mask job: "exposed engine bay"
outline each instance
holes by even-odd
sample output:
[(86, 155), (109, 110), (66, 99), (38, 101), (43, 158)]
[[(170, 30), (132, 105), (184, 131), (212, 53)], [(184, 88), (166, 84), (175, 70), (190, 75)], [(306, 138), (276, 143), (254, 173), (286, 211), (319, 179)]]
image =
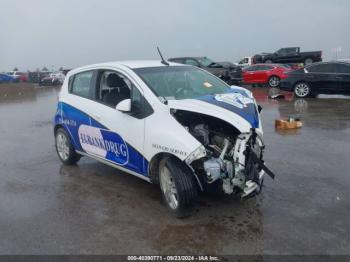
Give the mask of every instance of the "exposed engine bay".
[(181, 110), (174, 110), (172, 114), (188, 131), (195, 138), (206, 148), (206, 156), (192, 162), (191, 166), (201, 181), (208, 185), (216, 183), (220, 185), (220, 189), (226, 194), (230, 194), (234, 193), (239, 194), (243, 197), (247, 197), (253, 193), (260, 193), (265, 172), (273, 178), (273, 174), (264, 164), (263, 158), (264, 144), (253, 128), (250, 133), (242, 134), (232, 125), (220, 119), (207, 115)]

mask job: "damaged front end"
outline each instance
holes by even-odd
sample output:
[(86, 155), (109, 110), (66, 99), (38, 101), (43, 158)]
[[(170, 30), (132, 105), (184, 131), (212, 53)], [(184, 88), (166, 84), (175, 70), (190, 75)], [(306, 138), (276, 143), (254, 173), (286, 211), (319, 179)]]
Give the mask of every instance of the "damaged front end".
[(172, 114), (188, 131), (195, 138), (203, 145), (189, 155), (185, 161), (193, 170), (205, 189), (213, 185), (219, 185), (220, 190), (226, 194), (238, 194), (243, 197), (251, 196), (260, 193), (263, 183), (265, 173), (274, 178), (273, 173), (265, 166), (263, 158), (264, 150), (264, 145), (261, 137), (255, 128), (251, 128), (249, 132), (241, 133), (237, 128), (225, 121), (215, 117), (203, 114), (182, 110), (177, 110), (173, 109)]

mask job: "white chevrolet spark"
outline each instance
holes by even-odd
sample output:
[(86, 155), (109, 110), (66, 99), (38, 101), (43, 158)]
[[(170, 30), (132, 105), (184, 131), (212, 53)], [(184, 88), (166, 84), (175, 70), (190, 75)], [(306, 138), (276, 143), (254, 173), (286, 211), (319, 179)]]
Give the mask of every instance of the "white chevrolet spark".
[(231, 87), (211, 74), (196, 67), (157, 61), (124, 61), (86, 66), (70, 71), (65, 80), (60, 93), (54, 123), (55, 144), (59, 158), (64, 164), (73, 165), (83, 156), (88, 156), (152, 183), (159, 184), (166, 204), (176, 216), (185, 216), (194, 205), (198, 191), (213, 190), (223, 194), (237, 194), (243, 197), (256, 195), (261, 189), (265, 172), (273, 178), (273, 173), (264, 165), (263, 156), (264, 145), (262, 139), (262, 130), (258, 107), (250, 91), (239, 87)]

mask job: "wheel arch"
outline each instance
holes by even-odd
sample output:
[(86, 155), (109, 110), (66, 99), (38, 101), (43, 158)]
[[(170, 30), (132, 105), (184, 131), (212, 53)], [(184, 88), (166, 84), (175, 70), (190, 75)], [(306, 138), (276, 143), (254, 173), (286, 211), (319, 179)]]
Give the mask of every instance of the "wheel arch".
[(56, 133), (58, 129), (62, 128), (68, 135), (70, 139), (75, 150), (80, 150), (79, 147), (79, 145), (74, 138), (71, 133), (69, 129), (62, 124), (60, 123), (54, 125), (54, 136), (56, 136)]
[(281, 80), (281, 78), (276, 74), (271, 74), (268, 78), (269, 81), (272, 77), (276, 77)]
[(202, 192), (203, 190), (203, 186), (193, 168), (189, 165), (188, 165), (183, 161), (175, 155), (170, 153), (164, 152), (160, 152), (153, 156), (149, 163), (148, 168), (148, 173), (151, 183), (158, 184), (159, 184), (159, 169), (158, 171), (160, 161), (165, 158), (171, 158), (175, 161), (181, 165), (181, 168), (184, 168), (185, 173), (186, 171), (190, 173), (194, 178), (198, 185)]
[(66, 130), (67, 131), (62, 124), (55, 124), (54, 129), (54, 134), (56, 135), (57, 130), (60, 128), (62, 128)]

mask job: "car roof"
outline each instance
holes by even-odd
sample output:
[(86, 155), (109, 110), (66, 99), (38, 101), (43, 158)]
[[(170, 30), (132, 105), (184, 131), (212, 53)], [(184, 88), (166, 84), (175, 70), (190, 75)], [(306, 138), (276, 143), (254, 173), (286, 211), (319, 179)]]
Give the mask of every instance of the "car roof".
[(202, 59), (207, 57), (205, 56), (199, 57), (195, 57), (191, 56), (193, 57), (189, 56), (185, 56), (187, 57), (179, 57), (169, 58), (169, 60), (176, 59), (186, 59), (190, 58), (195, 59)]
[[(132, 69), (140, 68), (155, 67), (163, 67), (168, 66), (163, 64), (162, 64), (160, 60), (126, 60), (124, 61), (118, 61), (102, 63), (91, 65), (85, 66), (87, 67), (85, 68), (92, 67), (115, 67), (124, 66), (128, 67)], [(174, 66), (180, 66), (180, 64), (176, 63), (169, 62), (169, 65)], [(81, 69), (84, 68), (83, 66)]]
[(350, 65), (350, 63), (346, 61), (342, 61), (332, 60), (334, 61), (330, 60), (332, 61), (320, 62), (318, 62), (310, 64), (304, 67), (306, 68), (317, 65), (324, 64), (331, 64), (329, 63), (336, 64), (341, 64)]

